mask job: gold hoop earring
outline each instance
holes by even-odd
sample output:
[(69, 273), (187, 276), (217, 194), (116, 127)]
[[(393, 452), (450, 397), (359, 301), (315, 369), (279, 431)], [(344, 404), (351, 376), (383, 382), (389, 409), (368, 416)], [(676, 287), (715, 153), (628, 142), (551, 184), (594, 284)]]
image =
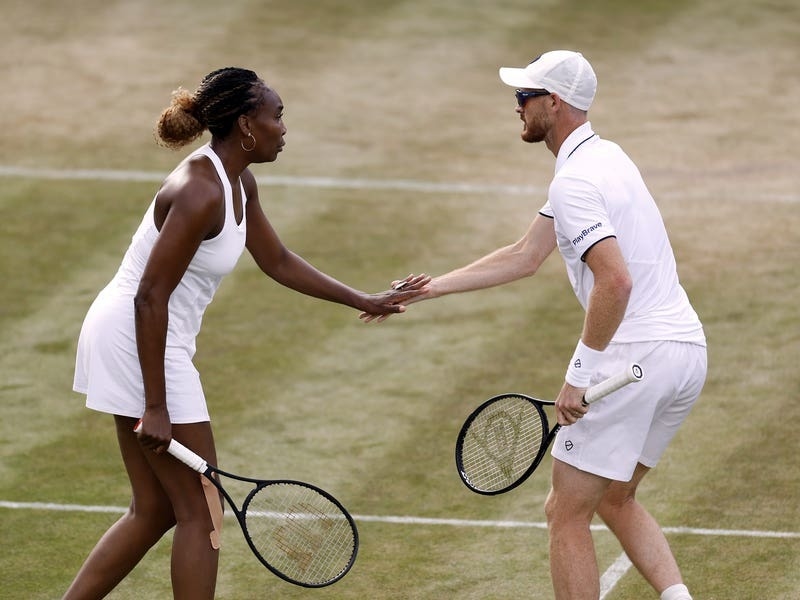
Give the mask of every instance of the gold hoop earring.
[(247, 136), (252, 139), (252, 146), (248, 147), (245, 147), (243, 139), (240, 143), (241, 146), (244, 151), (249, 152), (253, 151), (255, 149), (256, 145), (256, 140), (251, 132), (248, 132)]

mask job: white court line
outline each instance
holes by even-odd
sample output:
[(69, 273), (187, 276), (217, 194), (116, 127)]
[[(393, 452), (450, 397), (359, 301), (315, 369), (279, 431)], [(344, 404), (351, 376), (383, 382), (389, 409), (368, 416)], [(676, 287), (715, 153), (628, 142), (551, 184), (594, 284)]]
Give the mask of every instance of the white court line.
[(42, 510), (72, 512), (103, 513), (124, 513), (128, 507), (67, 504), (32, 502), (0, 501), (0, 508), (16, 509), (21, 510)]
[[(548, 188), (540, 186), (420, 181), (422, 180), (344, 178), (305, 176), (257, 176), (258, 185), (278, 187), (303, 187), (331, 189), (382, 190), (433, 193), (490, 194), (509, 195), (537, 196), (543, 199)], [(72, 169), (31, 168), (9, 165), (0, 165), (0, 177), (20, 177), (38, 180), (74, 180), (136, 182), (162, 182), (168, 173), (131, 170)], [(800, 194), (762, 193), (756, 198), (748, 197), (748, 200), (768, 201), (786, 203), (800, 203)], [(659, 197), (696, 197), (707, 196), (706, 192), (683, 189), (679, 192), (662, 192)]]
[(616, 560), (603, 574), (600, 579), (600, 595), (599, 600), (604, 600), (608, 594), (612, 591), (621, 578), (625, 575), (632, 565), (632, 563), (625, 553), (623, 552)]
[[(358, 522), (375, 522), (395, 524), (422, 525), (440, 525), (460, 527), (528, 528), (547, 530), (547, 524), (542, 522), (453, 519), (401, 516), (353, 515), (354, 520)], [(751, 530), (738, 530), (680, 527), (665, 527), (661, 529), (666, 533), (708, 536), (729, 536), (759, 538), (800, 539), (800, 532)], [(86, 505), (31, 502), (0, 501), (0, 508), (24, 510), (40, 510), (97, 513), (123, 513), (128, 509), (120, 506)], [(625, 553), (622, 553), (602, 575), (600, 581), (601, 594), (599, 600), (603, 600), (633, 565)], [(609, 531), (605, 525), (591, 525), (592, 531)], [(227, 517), (234, 517), (228, 512)]]
[[(381, 180), (375, 179), (285, 176), (260, 176), (256, 178), (258, 184), (266, 186), (307, 187), (317, 188), (410, 191), (448, 193), (500, 193), (510, 195), (540, 195), (546, 193), (546, 188), (542, 187), (489, 184), (477, 184), (445, 182), (441, 183), (414, 180), (392, 179)], [(86, 169), (64, 170), (41, 168), (32, 168), (0, 165), (0, 177), (19, 177), (42, 180), (75, 180), (137, 182), (162, 182), (167, 174), (162, 172)]]
[[(462, 527), (520, 528), (547, 529), (546, 523), (542, 522), (495, 520), (474, 520), (404, 516), (352, 515), (355, 520), (363, 522), (377, 522), (393, 524), (426, 525), (436, 525)], [(784, 531), (744, 530), (680, 527), (663, 527), (662, 530), (667, 534), (761, 538), (786, 539), (800, 539), (800, 532)], [(27, 510), (41, 510), (74, 512), (121, 513), (126, 511), (128, 507), (29, 502), (20, 502), (0, 500), (0, 508)], [(609, 531), (606, 526), (598, 524), (590, 526), (593, 531)]]

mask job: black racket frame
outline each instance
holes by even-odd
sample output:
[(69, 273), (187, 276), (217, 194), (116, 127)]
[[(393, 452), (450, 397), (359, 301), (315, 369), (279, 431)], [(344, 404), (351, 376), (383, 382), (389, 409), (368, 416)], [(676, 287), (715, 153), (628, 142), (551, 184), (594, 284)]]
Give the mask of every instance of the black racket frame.
[[(537, 399), (522, 393), (504, 393), (489, 398), (474, 410), (466, 419), (459, 433), (455, 448), (455, 458), (458, 474), (467, 488), (476, 493), (489, 496), (505, 493), (519, 486), (527, 480), (540, 464), (561, 425), (557, 424), (550, 430), (547, 416), (543, 409), (544, 406), (554, 406), (556, 402)], [(530, 465), (511, 485), (495, 490), (486, 490), (475, 487), (466, 475), (462, 459), (462, 451), (465, 438), (471, 425), (488, 406), (510, 397), (520, 398), (527, 401), (534, 406), (541, 420), (542, 426), (542, 441), (539, 450)]]
[[(290, 479), (266, 480), (243, 476), (227, 472), (207, 463), (207, 467), (203, 474), (221, 492), (232, 509), (247, 543), (253, 553), (266, 568), (283, 580), (298, 586), (309, 588), (321, 588), (332, 584), (344, 577), (352, 567), (357, 557), (359, 546), (359, 535), (354, 519), (339, 501), (328, 492), (310, 483)], [(263, 557), (253, 541), (247, 527), (246, 512), (251, 500), (265, 487), (283, 484), (296, 485), (311, 489), (333, 503), (342, 513), (348, 522), (352, 530), (354, 538), (353, 551), (348, 562), (339, 574), (332, 579), (317, 583), (311, 583), (298, 580), (288, 576), (272, 565)], [(243, 482), (256, 484), (245, 498), (240, 509), (219, 480), (213, 474), (219, 475)]]

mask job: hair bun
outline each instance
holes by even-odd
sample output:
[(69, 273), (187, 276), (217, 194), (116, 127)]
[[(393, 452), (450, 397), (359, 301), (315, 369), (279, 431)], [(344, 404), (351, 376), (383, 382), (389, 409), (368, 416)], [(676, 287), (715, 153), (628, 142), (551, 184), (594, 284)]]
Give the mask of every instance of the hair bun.
[(173, 92), (170, 105), (164, 110), (158, 120), (156, 127), (156, 138), (159, 143), (170, 148), (177, 149), (199, 137), (206, 127), (200, 115), (196, 114), (197, 108), (197, 103), (194, 96), (186, 89), (180, 87)]
[(184, 88), (180, 87), (172, 93), (172, 105), (197, 118), (195, 111), (197, 105), (193, 95), (187, 90)]

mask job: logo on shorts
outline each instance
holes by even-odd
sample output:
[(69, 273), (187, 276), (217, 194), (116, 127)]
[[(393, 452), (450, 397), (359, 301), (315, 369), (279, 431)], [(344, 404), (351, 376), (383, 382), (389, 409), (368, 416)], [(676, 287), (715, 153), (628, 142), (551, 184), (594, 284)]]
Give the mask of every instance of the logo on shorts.
[(574, 445), (572, 441), (570, 440), (566, 440), (564, 444), (567, 451), (571, 451), (573, 449)]

